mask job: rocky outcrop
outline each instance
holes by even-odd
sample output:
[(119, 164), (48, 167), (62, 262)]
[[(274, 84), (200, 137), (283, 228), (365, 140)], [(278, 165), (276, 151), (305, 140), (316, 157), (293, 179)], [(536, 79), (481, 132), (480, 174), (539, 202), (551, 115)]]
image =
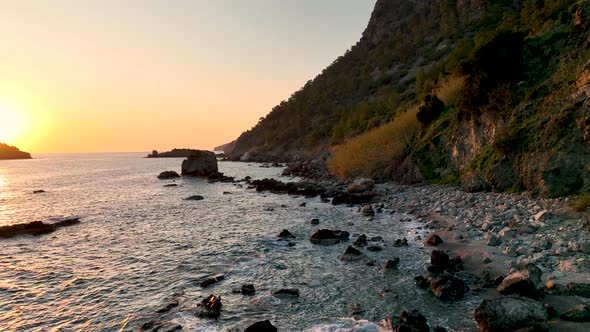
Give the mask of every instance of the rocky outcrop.
[(213, 174), (218, 173), (217, 159), (214, 153), (210, 151), (196, 150), (189, 157), (182, 162), (182, 175), (191, 176), (207, 177)]
[(0, 227), (0, 237), (7, 238), (16, 236), (21, 235), (30, 235), (37, 236), (50, 233), (60, 228), (79, 224), (81, 222), (76, 218), (62, 220), (54, 223), (45, 223), (41, 221), (36, 221), (28, 223), (3, 226)]
[(32, 159), (30, 153), (21, 151), (16, 147), (7, 145), (7, 144), (0, 143), (0, 160), (3, 159)]
[(547, 312), (543, 304), (528, 298), (507, 297), (484, 300), (475, 311), (474, 315), (481, 332), (511, 332), (527, 328), (535, 328), (531, 331), (548, 331), (546, 322), (548, 318)]
[(159, 153), (157, 150), (153, 150), (152, 153), (147, 155), (147, 158), (186, 158), (194, 154), (198, 154), (201, 150), (184, 148), (178, 149), (172, 149), (174, 150)]

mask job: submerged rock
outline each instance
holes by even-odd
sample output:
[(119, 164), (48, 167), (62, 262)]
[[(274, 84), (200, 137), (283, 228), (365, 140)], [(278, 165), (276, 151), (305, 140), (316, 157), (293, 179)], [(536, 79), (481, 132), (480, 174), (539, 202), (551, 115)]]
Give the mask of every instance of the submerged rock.
[(194, 196), (190, 196), (183, 199), (185, 200), (189, 200), (196, 201), (204, 200), (204, 197), (200, 195), (192, 195)]
[(62, 227), (72, 226), (80, 223), (79, 218), (72, 218), (63, 220), (53, 223), (45, 223), (41, 221), (35, 221), (28, 223), (19, 224), (4, 226), (0, 226), (0, 237), (5, 238), (9, 238), (14, 236), (23, 235), (30, 235), (37, 236), (50, 233)]
[(281, 238), (295, 238), (295, 236), (286, 229), (283, 229), (279, 234), (278, 236)]
[(395, 258), (390, 260), (386, 260), (385, 264), (384, 265), (384, 269), (388, 270), (397, 269), (399, 265), (400, 259), (399, 257), (395, 257)]
[(425, 242), (426, 245), (431, 246), (438, 246), (438, 245), (443, 243), (443, 240), (436, 234), (431, 234), (427, 239)]
[(221, 296), (219, 295), (211, 294), (206, 298), (202, 300), (198, 307), (197, 316), (203, 318), (217, 318), (220, 316), (220, 312), (222, 307)]
[(255, 288), (253, 284), (246, 284), (241, 287), (241, 293), (244, 295), (248, 295), (250, 296), (255, 295)]
[(165, 172), (161, 172), (157, 177), (158, 179), (162, 179), (162, 180), (166, 179), (170, 179), (179, 178), (180, 176), (177, 172), (173, 171), (163, 171)]
[(548, 316), (545, 306), (541, 303), (528, 298), (512, 297), (504, 297), (502, 298), (484, 300), (475, 311), (474, 316), (479, 326), (480, 332), (512, 332), (519, 329), (530, 328), (537, 328), (532, 331), (544, 331), (548, 330), (546, 323)]
[(404, 311), (400, 314), (399, 318), (392, 319), (392, 331), (397, 332), (429, 332), (430, 330), (426, 317), (416, 310), (410, 311)]
[(368, 244), (367, 240), (367, 236), (364, 234), (360, 234), (357, 239), (353, 242), (353, 245), (361, 247), (365, 246)]
[(45, 193), (45, 190), (35, 190), (34, 189), (33, 194), (36, 194)]
[(320, 229), (313, 233), (310, 238), (310, 242), (317, 244), (335, 244), (341, 241), (345, 241), (349, 239), (350, 233), (343, 231), (338, 230)]
[(156, 313), (165, 313), (178, 306), (179, 305), (179, 301), (175, 299), (166, 304), (165, 306), (157, 310), (156, 309)]
[(273, 292), (273, 296), (279, 296), (284, 295), (298, 297), (300, 293), (298, 289), (292, 288), (283, 288)]
[(396, 239), (393, 245), (395, 246), (393, 247), (403, 247), (408, 246), (408, 242), (406, 238), (402, 238), (404, 239)]
[(358, 260), (364, 257), (363, 253), (357, 249), (349, 245), (345, 252), (341, 257), (340, 255), (340, 260), (347, 261), (351, 261)]
[(264, 320), (266, 321), (260, 321), (253, 324), (248, 327), (243, 331), (245, 332), (274, 332), (278, 331), (276, 327), (272, 325), (272, 323), (268, 320)]
[(200, 282), (200, 286), (204, 288), (224, 280), (224, 274), (219, 274), (208, 277)]

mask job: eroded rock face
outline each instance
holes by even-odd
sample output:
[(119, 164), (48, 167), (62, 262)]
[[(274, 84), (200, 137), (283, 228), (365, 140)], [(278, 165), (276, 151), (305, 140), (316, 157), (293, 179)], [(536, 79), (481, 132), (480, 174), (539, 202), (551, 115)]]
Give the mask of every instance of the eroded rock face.
[(206, 177), (210, 175), (218, 172), (217, 158), (214, 153), (210, 151), (197, 150), (193, 154), (183, 161), (182, 166), (182, 175), (193, 176), (199, 176)]
[(548, 316), (546, 309), (542, 303), (527, 298), (511, 297), (505, 297), (501, 298), (484, 300), (475, 311), (474, 315), (481, 332), (508, 332), (515, 331), (522, 328), (527, 328), (531, 327), (541, 329), (546, 328), (546, 323)]

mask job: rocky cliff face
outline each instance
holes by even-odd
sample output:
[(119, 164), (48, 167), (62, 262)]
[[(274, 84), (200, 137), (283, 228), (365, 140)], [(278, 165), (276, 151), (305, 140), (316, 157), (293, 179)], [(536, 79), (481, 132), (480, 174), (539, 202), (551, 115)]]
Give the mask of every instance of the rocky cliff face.
[(286, 101), (275, 107), (269, 115), (237, 139), (231, 152), (236, 158), (249, 151), (273, 160), (308, 159), (326, 155), (333, 146), (388, 122), (409, 106), (421, 104), (427, 94), (442, 94), (453, 80), (459, 79), (465, 82), (455, 93), (460, 96), (446, 103), (444, 112), (418, 134), (402, 160), (393, 161), (378, 177), (407, 183), (425, 181), (460, 183), (466, 190), (529, 190), (549, 197), (590, 192), (590, 114), (588, 110), (590, 41), (589, 26), (590, 2), (570, 0), (550, 1), (520, 0), (513, 1), (455, 0), (378, 0), (360, 41)]

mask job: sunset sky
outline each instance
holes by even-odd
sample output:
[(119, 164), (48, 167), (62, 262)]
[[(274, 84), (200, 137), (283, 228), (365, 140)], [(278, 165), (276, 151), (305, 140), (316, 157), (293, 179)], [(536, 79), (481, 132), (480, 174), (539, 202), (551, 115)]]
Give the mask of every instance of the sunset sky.
[(28, 0), (0, 2), (0, 140), (32, 153), (61, 152), (101, 152), (166, 150), (177, 147), (210, 149), (232, 140), (251, 127), (275, 105), (288, 97), (360, 39), (376, 0), (196, 0), (192, 1), (104, 0)]

